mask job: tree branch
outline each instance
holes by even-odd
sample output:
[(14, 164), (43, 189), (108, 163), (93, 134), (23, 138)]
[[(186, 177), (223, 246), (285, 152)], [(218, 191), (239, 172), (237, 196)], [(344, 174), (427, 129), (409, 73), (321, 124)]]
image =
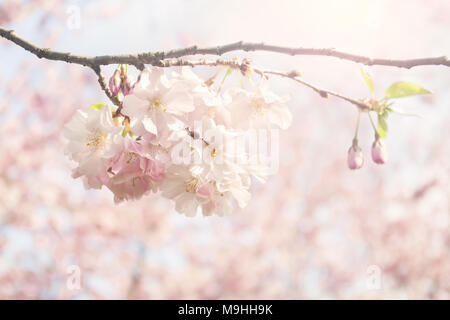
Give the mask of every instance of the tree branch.
[(68, 52), (60, 52), (51, 50), (47, 48), (40, 48), (18, 36), (12, 30), (8, 30), (0, 27), (0, 36), (13, 42), (19, 46), (41, 58), (79, 64), (86, 66), (93, 65), (126, 64), (134, 65), (141, 70), (144, 64), (149, 64), (157, 66), (160, 60), (171, 58), (178, 58), (191, 55), (222, 55), (228, 52), (237, 51), (266, 51), (291, 55), (304, 55), (327, 56), (355, 62), (367, 65), (380, 65), (403, 68), (411, 68), (416, 66), (435, 65), (442, 65), (450, 67), (450, 61), (446, 56), (403, 60), (372, 58), (364, 56), (348, 53), (331, 48), (317, 48), (289, 47), (270, 45), (262, 43), (238, 42), (221, 46), (209, 47), (202, 47), (194, 46), (175, 50), (143, 53), (118, 55), (86, 56), (75, 55)]
[(235, 51), (266, 51), (285, 54), (293, 56), (299, 55), (328, 56), (363, 64), (371, 66), (374, 65), (380, 65), (403, 68), (411, 68), (416, 66), (435, 65), (444, 65), (450, 68), (450, 61), (446, 56), (425, 58), (401, 60), (373, 58), (344, 52), (331, 48), (315, 48), (293, 47), (289, 47), (270, 45), (262, 43), (254, 43), (242, 41), (221, 46), (202, 48), (195, 46), (187, 48), (157, 53), (164, 58), (176, 58), (191, 55), (201, 54), (222, 55), (225, 53)]
[[(110, 91), (101, 72), (100, 65), (125, 64), (133, 65), (141, 71), (147, 63), (159, 67), (182, 66), (184, 65), (193, 67), (198, 65), (211, 66), (225, 65), (234, 68), (238, 68), (244, 73), (243, 67), (250, 67), (245, 59), (242, 63), (235, 59), (229, 60), (219, 59), (210, 61), (202, 59), (194, 61), (182, 59), (183, 56), (198, 55), (222, 55), (228, 52), (239, 51), (267, 51), (291, 55), (312, 55), (333, 57), (367, 65), (380, 65), (403, 68), (411, 68), (416, 66), (435, 65), (442, 65), (450, 67), (450, 61), (446, 56), (403, 60), (398, 60), (371, 58), (335, 50), (334, 48), (317, 48), (287, 47), (271, 45), (260, 43), (238, 42), (221, 46), (203, 48), (195, 46), (170, 51), (152, 52), (133, 54), (117, 55), (85, 56), (75, 55), (69, 52), (60, 52), (45, 48), (41, 48), (18, 36), (12, 31), (0, 27), (0, 36), (9, 40), (40, 58), (78, 64), (91, 68), (97, 75), (99, 84), (110, 100), (119, 107), (118, 115), (121, 109), (121, 103)], [(318, 87), (305, 81), (295, 72), (285, 72), (259, 69), (251, 67), (256, 72), (263, 76), (271, 74), (289, 78), (312, 89), (325, 98), (331, 95), (352, 103), (361, 109), (371, 109), (371, 105), (362, 100), (356, 100), (338, 93)]]

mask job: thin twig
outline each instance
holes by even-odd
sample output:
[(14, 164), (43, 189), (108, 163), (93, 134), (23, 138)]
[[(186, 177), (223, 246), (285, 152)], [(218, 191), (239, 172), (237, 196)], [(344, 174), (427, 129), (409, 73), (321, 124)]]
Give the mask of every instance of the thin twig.
[(90, 66), (91, 68), (96, 74), (98, 78), (98, 81), (102, 89), (108, 97), (113, 103), (114, 105), (118, 106), (119, 109), (117, 110), (121, 109), (121, 103), (117, 97), (113, 95), (108, 87), (102, 74), (101, 73), (101, 68), (98, 66)]
[(286, 72), (271, 70), (267, 70), (251, 66), (249, 61), (245, 59), (241, 61), (237, 59), (227, 59), (207, 60), (203, 59), (197, 60), (188, 60), (180, 58), (178, 59), (168, 59), (160, 61), (159, 67), (188, 66), (192, 67), (199, 66), (227, 66), (231, 68), (238, 69), (244, 74), (248, 70), (252, 70), (263, 77), (267, 77), (267, 74), (271, 74), (291, 79), (303, 85), (308, 87), (318, 93), (321, 97), (326, 98), (330, 95), (342, 99), (355, 105), (362, 110), (370, 110), (371, 106), (363, 100), (357, 100), (336, 92), (318, 87), (300, 78), (299, 73), (294, 71)]
[(357, 100), (346, 96), (342, 94), (325, 89), (321, 88), (306, 81), (295, 75), (295, 73), (288, 72), (284, 72), (268, 70), (263, 70), (265, 71), (259, 70), (266, 74), (272, 74), (280, 76), (289, 78), (310, 88), (317, 92), (321, 97), (326, 98), (330, 95), (344, 100), (353, 104), (359, 108), (363, 110), (370, 110), (371, 106), (363, 100)]

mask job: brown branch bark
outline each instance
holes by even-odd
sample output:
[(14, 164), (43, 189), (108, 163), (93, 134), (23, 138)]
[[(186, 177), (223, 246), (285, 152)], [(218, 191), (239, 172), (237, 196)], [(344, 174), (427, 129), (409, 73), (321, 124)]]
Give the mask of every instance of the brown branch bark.
[[(327, 56), (355, 62), (367, 65), (380, 65), (403, 68), (411, 68), (416, 66), (439, 65), (450, 67), (450, 61), (446, 56), (403, 60), (372, 58), (340, 51), (333, 48), (319, 48), (287, 47), (271, 45), (260, 43), (238, 42), (221, 46), (211, 47), (200, 47), (194, 46), (170, 51), (150, 52), (135, 54), (116, 55), (86, 56), (75, 55), (69, 52), (61, 52), (39, 47), (20, 37), (10, 30), (0, 27), (0, 36), (12, 42), (40, 58), (78, 64), (89, 67), (96, 73), (100, 86), (111, 101), (121, 109), (120, 101), (112, 95), (101, 73), (100, 66), (112, 64), (126, 64), (133, 65), (141, 71), (146, 64), (162, 67), (188, 65), (193, 67), (198, 65), (213, 66), (224, 65), (241, 68), (246, 65), (235, 60), (228, 60), (220, 59), (209, 61), (202, 59), (194, 61), (186, 60), (181, 57), (196, 55), (222, 55), (229, 52), (238, 51), (266, 51), (290, 55), (306, 55)], [(252, 67), (259, 75), (272, 74), (289, 78), (312, 89), (325, 98), (331, 95), (347, 101), (362, 109), (370, 109), (370, 105), (361, 100), (356, 100), (338, 93), (315, 86), (301, 79), (296, 73), (257, 69)]]
[(99, 81), (100, 86), (107, 96), (112, 102), (115, 105), (119, 107), (120, 110), (121, 108), (121, 103), (117, 97), (113, 96), (101, 72), (101, 70), (100, 66), (90, 66), (96, 74), (98, 78), (98, 83)]
[(12, 30), (8, 30), (0, 27), (0, 36), (13, 42), (19, 46), (41, 58), (52, 60), (64, 61), (70, 63), (75, 63), (87, 66), (92, 65), (125, 64), (134, 65), (141, 69), (143, 64), (159, 65), (160, 60), (171, 58), (178, 58), (191, 55), (222, 55), (229, 52), (238, 51), (266, 51), (291, 55), (304, 55), (327, 56), (355, 62), (367, 65), (380, 65), (403, 68), (411, 68), (416, 66), (437, 65), (442, 65), (450, 67), (450, 60), (445, 56), (413, 59), (401, 60), (391, 59), (373, 58), (340, 51), (333, 48), (318, 48), (288, 47), (265, 44), (266, 43), (254, 43), (241, 41), (234, 43), (220, 46), (210, 47), (202, 47), (194, 46), (175, 50), (154, 52), (149, 52), (134, 54), (93, 56), (85, 56), (75, 55), (69, 52), (60, 52), (45, 48), (41, 48), (16, 35)]

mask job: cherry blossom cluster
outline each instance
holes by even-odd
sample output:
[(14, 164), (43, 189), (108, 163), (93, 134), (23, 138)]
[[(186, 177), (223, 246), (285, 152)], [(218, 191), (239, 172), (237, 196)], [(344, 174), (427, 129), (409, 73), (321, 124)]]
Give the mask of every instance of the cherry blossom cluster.
[(98, 189), (105, 185), (113, 193), (115, 202), (140, 199), (144, 195), (154, 192), (173, 200), (177, 211), (188, 216), (195, 216), (199, 211), (204, 215), (223, 215), (231, 212), (235, 203), (241, 208), (246, 206), (250, 198), (250, 190), (252, 178), (263, 182), (271, 172), (265, 155), (249, 152), (256, 142), (248, 140), (249, 132), (257, 130), (286, 129), (291, 124), (292, 115), (285, 103), (288, 98), (278, 96), (269, 90), (264, 79), (257, 85), (253, 84), (249, 90), (238, 87), (230, 87), (224, 90), (214, 88), (214, 78), (205, 81), (185, 67), (167, 77), (163, 68), (145, 68), (134, 83), (127, 77), (125, 69), (121, 65), (110, 79), (109, 88), (112, 94), (121, 99), (121, 106), (117, 110), (105, 104), (99, 104), (77, 111), (71, 120), (65, 125), (64, 135), (68, 140), (64, 153), (77, 163), (72, 177), (81, 177), (86, 188)]

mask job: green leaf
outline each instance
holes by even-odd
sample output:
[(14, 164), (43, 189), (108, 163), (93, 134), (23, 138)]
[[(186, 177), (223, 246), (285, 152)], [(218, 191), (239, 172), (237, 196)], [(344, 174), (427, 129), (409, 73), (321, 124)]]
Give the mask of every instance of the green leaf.
[(99, 103), (96, 103), (91, 105), (90, 108), (98, 110), (101, 110), (104, 105), (105, 107), (106, 103), (102, 102)]
[(414, 95), (427, 94), (431, 93), (431, 91), (425, 89), (417, 85), (411, 83), (405, 82), (395, 82), (388, 88), (385, 94), (385, 99), (398, 98), (412, 96)]
[(372, 93), (374, 93), (374, 84), (371, 78), (367, 72), (365, 71), (363, 67), (360, 67), (361, 72), (363, 77), (365, 81), (367, 86), (371, 92)]
[(377, 132), (380, 138), (385, 138), (387, 134), (388, 129), (386, 121), (388, 113), (384, 113), (382, 114), (378, 114), (378, 127)]

